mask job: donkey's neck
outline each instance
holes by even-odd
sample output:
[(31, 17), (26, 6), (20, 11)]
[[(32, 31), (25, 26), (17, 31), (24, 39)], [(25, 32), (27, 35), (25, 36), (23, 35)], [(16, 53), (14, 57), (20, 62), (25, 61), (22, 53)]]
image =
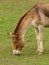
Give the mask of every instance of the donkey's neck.
[(16, 33), (17, 33), (19, 37), (24, 37), (24, 35), (26, 31), (27, 28), (28, 30), (28, 28), (31, 24), (32, 18), (29, 12), (22, 20), (17, 28)]

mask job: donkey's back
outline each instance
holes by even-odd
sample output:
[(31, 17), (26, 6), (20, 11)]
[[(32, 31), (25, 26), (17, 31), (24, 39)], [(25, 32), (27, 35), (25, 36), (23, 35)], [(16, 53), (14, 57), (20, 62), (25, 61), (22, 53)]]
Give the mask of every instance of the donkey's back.
[(45, 4), (41, 5), (42, 4), (38, 5), (39, 14), (41, 19), (42, 24), (46, 27), (49, 27), (49, 4)]

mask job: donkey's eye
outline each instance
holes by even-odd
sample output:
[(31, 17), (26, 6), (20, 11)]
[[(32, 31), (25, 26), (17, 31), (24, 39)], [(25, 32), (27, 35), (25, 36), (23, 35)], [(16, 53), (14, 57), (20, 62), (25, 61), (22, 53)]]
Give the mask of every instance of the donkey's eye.
[(13, 37), (11, 38), (15, 38), (17, 37)]

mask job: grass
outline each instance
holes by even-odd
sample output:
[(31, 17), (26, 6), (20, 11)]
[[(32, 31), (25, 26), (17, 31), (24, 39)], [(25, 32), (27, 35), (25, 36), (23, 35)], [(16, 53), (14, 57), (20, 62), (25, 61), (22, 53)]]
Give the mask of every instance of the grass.
[[(44, 49), (45, 47), (44, 51), (45, 50), (43, 55), (39, 56), (36, 52), (37, 46), (35, 37), (34, 30), (31, 28), (28, 30), (26, 36), (25, 34), (25, 39), (26, 43), (21, 53), (22, 54), (18, 56), (14, 56), (12, 53), (12, 42), (10, 41), (12, 41), (10, 36), (6, 34), (8, 33), (7, 32), (13, 31), (18, 21), (24, 13), (28, 11), (35, 3), (40, 3), (38, 2), (43, 3), (48, 3), (49, 1), (49, 0), (39, 0), (41, 1), (37, 0), (38, 1), (34, 0), (0, 0), (0, 65), (49, 65), (49, 29), (45, 28), (44, 31)], [(29, 35), (32, 34), (32, 36), (27, 37), (28, 33)]]

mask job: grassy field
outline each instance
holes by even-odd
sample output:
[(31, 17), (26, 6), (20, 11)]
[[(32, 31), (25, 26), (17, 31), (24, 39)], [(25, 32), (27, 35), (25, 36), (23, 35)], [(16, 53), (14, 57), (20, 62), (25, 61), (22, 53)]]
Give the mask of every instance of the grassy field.
[[(25, 39), (26, 43), (21, 53), (22, 54), (18, 56), (14, 56), (12, 53), (12, 44), (11, 40), (12, 42), (11, 37), (6, 33), (12, 31), (13, 31), (18, 21), (24, 13), (28, 11), (34, 4), (39, 3), (49, 3), (49, 0), (0, 0), (0, 65), (49, 65), (49, 28), (47, 29), (46, 27), (44, 30), (44, 46), (45, 50), (44, 48), (44, 54), (40, 56), (36, 53), (37, 45), (35, 36), (33, 28), (30, 28), (27, 32), (25, 36)], [(29, 35), (32, 34), (32, 36)]]

